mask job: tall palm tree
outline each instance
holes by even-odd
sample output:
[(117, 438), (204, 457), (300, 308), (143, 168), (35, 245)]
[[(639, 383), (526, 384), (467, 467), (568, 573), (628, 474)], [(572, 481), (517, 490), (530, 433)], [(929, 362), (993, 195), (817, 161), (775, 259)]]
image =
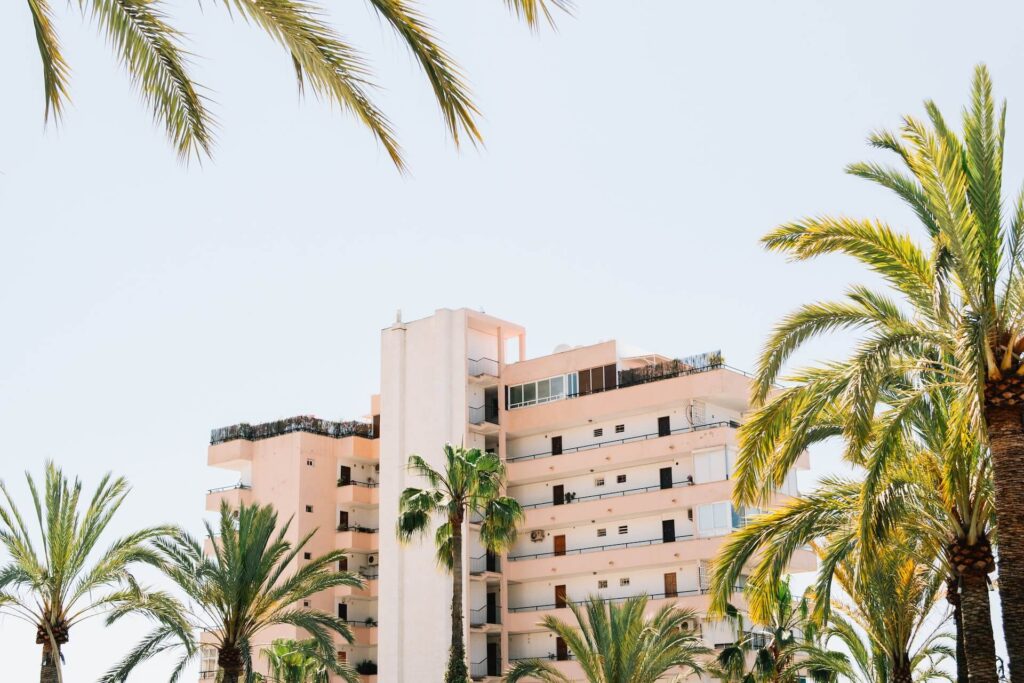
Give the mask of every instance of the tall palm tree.
[[(701, 658), (711, 652), (702, 643), (693, 626), (697, 620), (694, 611), (666, 605), (649, 617), (644, 617), (649, 597), (640, 595), (618, 604), (595, 597), (589, 598), (583, 606), (570, 602), (569, 606), (576, 620), (574, 625), (550, 616), (545, 617), (542, 623), (545, 628), (563, 640), (578, 662), (588, 683), (654, 683), (679, 670), (691, 674), (702, 674)], [(519, 662), (505, 675), (504, 682), (511, 683), (535, 679), (547, 683), (567, 683), (571, 680), (548, 662), (535, 659)], [(680, 673), (674, 679), (677, 683), (685, 677)]]
[(339, 549), (308, 560), (299, 559), (316, 530), (300, 538), (294, 545), (286, 540), (291, 520), (278, 527), (276, 511), (270, 506), (243, 505), (235, 512), (224, 502), (221, 507), (218, 532), (206, 522), (207, 539), (213, 552), (207, 556), (198, 540), (179, 529), (173, 538), (153, 541), (163, 560), (163, 571), (187, 598), (175, 611), (154, 612), (145, 600), (114, 611), (107, 620), (113, 623), (131, 609), (151, 615), (157, 622), (156, 627), (101, 679), (105, 683), (124, 682), (137, 665), (162, 652), (177, 650), (182, 654), (171, 674), (170, 683), (177, 681), (185, 666), (198, 656), (199, 648), (195, 638), (196, 631), (209, 635), (217, 652), (224, 683), (236, 683), (252, 671), (253, 647), (258, 633), (273, 625), (290, 625), (308, 632), (319, 652), (333, 652), (335, 634), (350, 642), (353, 636), (346, 622), (330, 614), (301, 606), (303, 599), (338, 586), (363, 587), (358, 575), (333, 569), (346, 554)]
[[(872, 549), (893, 543), (893, 538), (909, 533), (922, 546), (948, 584), (947, 596), (954, 608), (961, 677), (993, 682), (997, 676), (987, 576), (993, 569), (990, 539), (994, 532), (991, 481), (988, 454), (967, 422), (952, 422), (949, 408), (954, 399), (949, 388), (940, 388), (907, 406), (905, 395), (912, 390), (909, 383), (888, 386), (883, 392), (888, 409), (878, 412), (866, 450), (873, 458), (848, 448), (845, 455), (851, 465), (867, 470), (864, 480), (827, 479), (814, 494), (791, 502), (775, 514), (760, 519), (740, 532), (723, 550), (713, 579), (715, 603), (720, 610), (728, 598), (727, 587), (756, 553), (762, 553), (757, 584), (772, 585), (784, 571), (794, 549), (819, 540), (830, 549), (821, 590), (828, 591), (833, 569), (861, 544), (869, 549), (860, 556), (872, 557)], [(807, 418), (806, 435), (772, 447), (806, 447), (840, 433), (846, 417), (836, 407)], [(763, 596), (754, 595), (753, 610), (759, 610)], [(765, 415), (758, 413), (750, 424), (761, 423)]]
[(90, 617), (145, 598), (155, 606), (167, 597), (161, 593), (147, 594), (131, 573), (137, 565), (157, 565), (160, 560), (146, 543), (172, 531), (170, 527), (147, 528), (115, 540), (104, 549), (99, 546), (108, 526), (130, 490), (126, 480), (105, 475), (90, 499), (82, 499), (82, 484), (77, 478), (72, 482), (51, 462), (46, 462), (42, 489), (26, 472), (38, 533), (32, 534), (5, 483), (0, 481), (4, 502), (0, 504), (0, 543), (10, 557), (9, 563), (0, 568), (0, 612), (36, 627), (36, 644), (42, 646), (40, 683), (63, 682), (62, 647), (69, 642), (71, 628)]
[(862, 563), (854, 556), (836, 566), (835, 582), (846, 597), (833, 600), (825, 638), (839, 640), (851, 654), (859, 672), (862, 683), (908, 683), (950, 678), (942, 663), (956, 654), (947, 644), (949, 637), (943, 630), (946, 620), (935, 620), (934, 614), (942, 594), (944, 579), (932, 566), (914, 557), (916, 542), (906, 535), (900, 541), (876, 548)]
[(256, 676), (256, 683), (330, 683), (331, 675), (339, 676), (347, 683), (359, 683), (361, 676), (348, 664), (337, 660), (334, 648), (322, 652), (314, 640), (305, 640), (275, 639), (269, 647), (262, 650), (262, 655), (267, 658), (269, 666), (269, 674)]
[(463, 562), (464, 526), (473, 515), (480, 517), (480, 542), (489, 552), (504, 552), (512, 546), (516, 538), (518, 526), (524, 518), (523, 510), (515, 499), (502, 495), (505, 479), (505, 467), (496, 454), (445, 444), (443, 469), (437, 470), (419, 455), (409, 456), (408, 471), (425, 478), (427, 488), (407, 487), (401, 495), (396, 532), (401, 543), (409, 542), (415, 535), (424, 535), (430, 532), (435, 516), (443, 520), (434, 534), (438, 564), (451, 573), (453, 590), (451, 613), (452, 624), (451, 645), (445, 683), (466, 683), (468, 675), (463, 629)]
[[(833, 253), (851, 255), (888, 283), (887, 293), (854, 286), (844, 300), (806, 305), (783, 320), (769, 339), (758, 364), (753, 401), (767, 405), (742, 434), (735, 495), (738, 500), (757, 500), (777, 485), (793, 463), (817, 413), (837, 404), (843, 406), (844, 421), (835, 428), (857, 452), (870, 440), (876, 407), (885, 401), (886, 388), (913, 379), (892, 415), (890, 433), (899, 434), (917, 402), (930, 399), (940, 387), (951, 389), (950, 421), (963, 421), (990, 449), (995, 508), (1001, 542), (998, 556), (1004, 632), (1012, 665), (1024, 666), (1024, 592), (1024, 425), (1020, 411), (1024, 403), (1024, 273), (1020, 263), (1024, 242), (1024, 194), (1020, 195), (1008, 217), (1003, 216), (1001, 192), (1005, 106), (996, 114), (988, 71), (981, 65), (975, 71), (970, 105), (964, 112), (962, 137), (951, 130), (934, 102), (925, 102), (929, 123), (905, 116), (899, 135), (884, 130), (870, 136), (871, 145), (895, 153), (906, 170), (869, 163), (853, 164), (847, 171), (891, 190), (912, 208), (928, 239), (925, 245), (879, 221), (832, 217), (809, 218), (780, 226), (763, 239), (766, 247), (800, 260)], [(861, 330), (865, 336), (848, 359), (790, 375), (797, 385), (776, 391), (775, 383), (791, 354), (811, 337), (839, 329)], [(969, 549), (969, 564), (987, 568), (991, 549), (985, 542)], [(878, 439), (872, 458), (888, 458), (886, 438)]]
[[(162, 124), (181, 157), (209, 155), (214, 139), (214, 124), (203, 89), (190, 75), (181, 33), (170, 24), (165, 5), (159, 0), (83, 0), (80, 7), (94, 18), (158, 122)], [(317, 95), (334, 102), (366, 126), (400, 169), (404, 169), (404, 161), (390, 121), (371, 99), (372, 75), (364, 57), (329, 25), (320, 6), (308, 0), (223, 0), (224, 7), (260, 28), (290, 53), (300, 91), (308, 84)], [(478, 113), (460, 69), (438, 42), (433, 28), (412, 0), (367, 0), (378, 16), (396, 32), (422, 68), (433, 91), (448, 130), (457, 145), (463, 135), (475, 143), (482, 139), (475, 123)], [(52, 0), (27, 0), (41, 59), (45, 99), (44, 119), (60, 118), (69, 100), (70, 68), (57, 33)], [(571, 0), (506, 0), (506, 4), (532, 27), (552, 18), (551, 8), (571, 10)]]
[[(715, 677), (728, 683), (797, 683), (807, 672), (813, 680), (823, 683), (834, 683), (841, 676), (849, 677), (848, 661), (843, 654), (827, 650), (820, 641), (817, 625), (810, 617), (809, 599), (806, 595), (794, 600), (788, 579), (776, 581), (770, 590), (772, 595), (771, 606), (757, 623), (762, 628), (744, 632), (742, 618), (735, 609), (729, 609), (728, 613), (740, 632), (738, 640), (720, 651), (711, 670)], [(748, 656), (752, 652), (752, 665), (748, 667)]]

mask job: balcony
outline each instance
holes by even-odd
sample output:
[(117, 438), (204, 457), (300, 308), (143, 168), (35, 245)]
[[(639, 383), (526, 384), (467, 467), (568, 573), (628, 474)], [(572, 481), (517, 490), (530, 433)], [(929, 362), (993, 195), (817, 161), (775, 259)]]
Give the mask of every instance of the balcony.
[(349, 505), (369, 507), (377, 506), (379, 502), (379, 485), (375, 482), (367, 482), (352, 480), (343, 480), (339, 479), (337, 483), (338, 487), (336, 502), (341, 505)]
[(501, 559), (496, 555), (489, 552), (479, 556), (470, 558), (470, 575), (477, 577), (489, 574), (497, 575), (501, 573)]
[(469, 612), (468, 619), (470, 625), (474, 630), (484, 632), (494, 630), (500, 630), (501, 618), (501, 610), (500, 605), (494, 604), (488, 604), (475, 608), (471, 608)]
[(356, 525), (341, 525), (337, 527), (336, 547), (343, 548), (351, 551), (372, 552), (377, 552), (379, 549), (379, 537), (378, 530)]
[[(700, 448), (735, 444), (736, 430), (740, 423), (733, 421), (723, 421), (692, 427), (678, 428), (670, 431), (667, 435), (651, 434), (599, 442), (563, 449), (561, 455), (548, 452), (508, 457), (508, 483), (513, 486), (561, 478), (589, 475), (594, 472), (617, 468), (658, 463)], [(565, 454), (573, 454), (572, 458), (559, 457)]]
[(496, 406), (492, 404), (485, 404), (487, 405), (470, 406), (468, 410), (468, 422), (472, 430), (478, 433), (486, 435), (498, 434), (498, 412)]
[(490, 358), (483, 357), (481, 358), (470, 358), (467, 362), (467, 372), (470, 382), (484, 386), (493, 386), (497, 384), (499, 373), (499, 365), (498, 361)]
[(367, 620), (362, 622), (352, 621), (347, 622), (354, 636), (353, 645), (363, 647), (370, 647), (378, 645), (378, 630), (376, 620)]
[(376, 577), (371, 579), (364, 577), (364, 586), (362, 589), (348, 586), (338, 586), (335, 590), (335, 597), (339, 599), (345, 598), (366, 599), (376, 599), (379, 595), (379, 582)]
[(491, 652), (488, 657), (476, 662), (470, 662), (470, 675), (473, 681), (485, 681), (490, 678), (500, 678), (501, 674), (501, 655), (500, 650), (496, 649)]
[(206, 498), (206, 510), (215, 512), (220, 510), (222, 502), (226, 502), (231, 509), (237, 509), (243, 505), (250, 505), (253, 503), (251, 485), (240, 483), (232, 485), (213, 489), (208, 491)]
[(526, 510), (523, 529), (557, 528), (583, 523), (594, 523), (612, 519), (626, 519), (676, 509), (682, 506), (693, 508), (699, 505), (731, 498), (733, 482), (728, 480), (696, 484), (684, 480), (679, 482), (673, 482), (672, 488), (663, 488), (658, 485), (592, 495), (574, 497), (572, 502), (560, 505), (544, 503), (523, 506)]
[(564, 553), (546, 552), (509, 557), (509, 563), (505, 571), (509, 581), (522, 581), (545, 578), (592, 574), (597, 571), (613, 568), (617, 571), (675, 564), (684, 561), (715, 557), (722, 544), (729, 536), (701, 537), (678, 536), (675, 542), (664, 542), (661, 538), (571, 549)]
[[(550, 603), (548, 604), (528, 605), (510, 608), (506, 628), (511, 633), (522, 633), (541, 632), (545, 630), (540, 624), (544, 619), (551, 616), (573, 624), (574, 619), (567, 605), (563, 604)], [(648, 594), (650, 599), (645, 609), (648, 616), (667, 605), (673, 605), (683, 609), (692, 609), (702, 613), (708, 606), (708, 590), (698, 588), (689, 590), (680, 590), (673, 594)], [(612, 603), (621, 603), (637, 594), (634, 594), (607, 599)]]
[[(509, 409), (503, 417), (505, 429), (512, 436), (542, 433), (584, 424), (589, 420), (610, 419), (614, 416), (654, 411), (666, 405), (679, 404), (689, 399), (701, 400), (731, 410), (746, 411), (749, 406), (750, 379), (743, 373), (724, 366), (715, 366), (692, 371), (662, 376), (655, 380), (578, 396), (566, 395), (565, 399), (542, 405), (530, 406)], [(557, 404), (557, 408), (544, 408)]]

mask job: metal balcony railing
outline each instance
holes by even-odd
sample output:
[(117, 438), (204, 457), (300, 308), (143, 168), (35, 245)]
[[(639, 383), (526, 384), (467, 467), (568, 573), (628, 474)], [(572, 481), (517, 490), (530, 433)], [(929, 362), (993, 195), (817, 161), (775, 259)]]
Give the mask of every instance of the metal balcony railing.
[(376, 534), (379, 530), (375, 528), (370, 528), (355, 524), (348, 524), (344, 525), (337, 525), (337, 532), (345, 532), (350, 531), (359, 533)]
[(349, 485), (353, 486), (371, 488), (378, 488), (380, 483), (371, 481), (359, 481), (351, 479), (343, 479), (339, 478), (337, 481), (337, 487), (349, 486)]
[(233, 490), (251, 490), (252, 486), (249, 484), (245, 484), (240, 482), (235, 484), (216, 488), (208, 490), (208, 494), (218, 493)]
[(498, 361), (490, 358), (483, 357), (478, 359), (468, 358), (468, 374), (473, 377), (481, 377), (486, 376), (499, 377), (499, 365)]
[(481, 406), (470, 406), (468, 416), (470, 424), (479, 425), (486, 423), (498, 425), (498, 411), (492, 406), (483, 405)]
[[(653, 600), (666, 599), (672, 599), (691, 596), (705, 595), (710, 592), (710, 588), (695, 588), (697, 589), (679, 590), (674, 592), (664, 593), (649, 593), (641, 594)], [(512, 607), (507, 608), (510, 613), (518, 613), (544, 611), (565, 608), (568, 604), (552, 603)], [(610, 603), (620, 603), (633, 598), (637, 597), (638, 594), (604, 599)], [(741, 592), (743, 587), (734, 587), (732, 592)]]
[(501, 610), (500, 605), (485, 605), (475, 609), (471, 609), (469, 619), (471, 626), (481, 626), (490, 624), (497, 625), (501, 623)]
[(659, 438), (672, 435), (694, 432), (723, 427), (736, 428), (741, 426), (739, 422), (732, 420), (719, 421), (692, 426), (683, 427), (670, 430), (667, 434), (656, 432), (628, 437), (603, 441), (572, 447), (563, 448), (558, 454), (548, 451), (527, 455), (512, 457), (508, 458), (508, 462), (512, 462), (537, 459), (559, 455), (574, 453), (606, 447)]
[(486, 553), (483, 555), (470, 558), (470, 573), (479, 575), (487, 572), (496, 573), (501, 573), (501, 567), (500, 558), (494, 554)]
[[(686, 487), (694, 485), (692, 477), (685, 480), (677, 482), (673, 482), (671, 486), (652, 485), (645, 487), (640, 487), (605, 493), (582, 496), (577, 496), (571, 492), (567, 492), (565, 502), (556, 505), (567, 505), (590, 500), (599, 500), (607, 498), (612, 498), (645, 493), (658, 490), (670, 490), (675, 488)], [(524, 509), (535, 509), (556, 506), (553, 500), (540, 503), (529, 504), (520, 506)]]
[(508, 561), (515, 561), (565, 556), (578, 555), (602, 551), (650, 546), (670, 542), (677, 542), (683, 540), (691, 540), (695, 538), (693, 534), (677, 535), (673, 541), (666, 541), (662, 538), (617, 543), (570, 549), (560, 552), (551, 551), (547, 552), (514, 556), (508, 556)]
[(470, 675), (475, 680), (481, 680), (487, 677), (497, 677), (501, 675), (500, 666), (501, 668), (501, 655), (499, 650), (495, 656), (486, 658), (479, 661), (470, 663)]

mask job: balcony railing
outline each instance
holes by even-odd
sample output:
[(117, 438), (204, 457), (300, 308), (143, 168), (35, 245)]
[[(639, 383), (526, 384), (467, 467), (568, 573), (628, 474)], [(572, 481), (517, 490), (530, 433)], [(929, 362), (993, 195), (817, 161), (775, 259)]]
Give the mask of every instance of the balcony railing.
[(501, 570), (500, 559), (497, 555), (487, 553), (480, 556), (470, 558), (470, 574), (481, 574), (489, 572), (496, 573), (500, 573)]
[[(698, 589), (679, 590), (669, 593), (645, 593), (639, 594), (647, 597), (653, 600), (664, 599), (671, 599), (690, 596), (705, 595), (710, 592), (710, 588), (696, 588)], [(567, 607), (569, 600), (565, 604), (553, 603), (515, 607), (509, 607), (509, 613), (520, 613), (552, 610)], [(636, 597), (638, 594), (611, 598), (605, 598), (605, 601), (611, 603), (620, 603)], [(741, 592), (743, 587), (734, 587), (733, 592)]]
[(360, 566), (357, 572), (361, 577), (367, 580), (377, 580), (379, 577), (379, 571), (377, 566)]
[(339, 478), (337, 481), (337, 487), (349, 486), (349, 485), (362, 487), (373, 488), (379, 487), (379, 483), (371, 481), (359, 481), (351, 479), (343, 479)]
[(212, 494), (217, 493), (234, 490), (251, 490), (252, 486), (249, 484), (237, 483), (232, 485), (224, 486), (208, 490), (208, 494)]
[(253, 425), (244, 423), (211, 430), (210, 444), (214, 445), (238, 439), (253, 441), (274, 437), (294, 432), (304, 432), (334, 438), (342, 438), (350, 436), (360, 436), (366, 438), (376, 438), (372, 424), (354, 421), (336, 422), (309, 416), (296, 416), (280, 420)]
[(553, 551), (515, 556), (508, 556), (508, 561), (515, 561), (576, 555), (620, 549), (649, 546), (666, 543), (696, 539), (693, 534), (677, 535), (673, 541), (666, 541), (662, 538), (637, 541), (633, 541), (571, 549), (560, 552)]
[(379, 530), (375, 528), (370, 528), (355, 524), (349, 524), (345, 525), (337, 525), (337, 532), (346, 532), (350, 531), (359, 533), (376, 534)]
[(580, 496), (567, 492), (565, 502), (556, 504), (553, 500), (546, 502), (522, 505), (522, 509), (535, 509), (563, 505), (567, 505), (590, 500), (598, 500), (625, 496), (644, 493), (659, 490), (667, 490), (695, 485), (691, 477), (689, 479), (678, 482), (673, 482), (671, 486), (653, 485), (644, 487), (640, 487), (605, 493)]
[(481, 425), (485, 423), (498, 425), (498, 412), (493, 406), (469, 406), (469, 423), (475, 425)]
[(468, 358), (468, 374), (473, 377), (480, 377), (485, 376), (498, 377), (499, 373), (499, 365), (498, 361), (490, 358), (483, 357), (478, 359)]
[(576, 659), (575, 655), (570, 650), (564, 654), (566, 655), (560, 657), (555, 653), (549, 652), (546, 656), (526, 657), (510, 658), (508, 662), (513, 663), (536, 660), (538, 659), (542, 660), (559, 661), (572, 661)]
[(495, 656), (486, 658), (479, 661), (470, 663), (470, 675), (475, 680), (481, 680), (487, 677), (497, 677), (501, 675), (500, 666), (501, 668), (501, 656), (500, 651), (497, 651)]
[(475, 609), (470, 609), (470, 622), (471, 626), (498, 625), (501, 623), (501, 616), (500, 605), (485, 605)]
[(557, 454), (548, 451), (527, 455), (512, 457), (508, 458), (508, 462), (512, 462), (537, 459), (566, 454), (581, 452), (606, 447), (659, 438), (672, 435), (694, 432), (723, 427), (736, 428), (741, 426), (739, 422), (732, 420), (719, 421), (692, 426), (683, 427), (671, 430), (667, 433), (656, 432), (628, 437), (603, 441), (579, 446), (564, 448)]

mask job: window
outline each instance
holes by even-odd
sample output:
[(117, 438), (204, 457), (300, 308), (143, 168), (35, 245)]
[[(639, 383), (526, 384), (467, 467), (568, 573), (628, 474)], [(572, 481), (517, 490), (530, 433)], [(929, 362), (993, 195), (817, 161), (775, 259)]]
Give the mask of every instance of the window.
[(582, 395), (615, 389), (617, 385), (616, 377), (617, 373), (615, 364), (608, 365), (591, 368), (579, 371), (578, 375), (579, 379), (579, 393)]
[(597, 536), (600, 537), (606, 537), (607, 533), (607, 529), (603, 528), (599, 528), (601, 529), (597, 529)]
[(723, 447), (694, 453), (693, 457), (694, 469), (694, 480), (696, 484), (719, 481), (724, 481), (728, 479), (730, 466), (728, 460), (728, 450)]
[(597, 477), (594, 481), (595, 486), (601, 487), (600, 486), (605, 486), (605, 479), (602, 477), (598, 478)]
[(304, 552), (303, 556), (305, 560), (311, 560), (312, 557), (311, 552)]
[(209, 673), (216, 673), (218, 670), (218, 652), (215, 648), (208, 646), (202, 646), (201, 651), (201, 666), (200, 670), (202, 674)]
[(627, 479), (627, 475), (625, 474), (620, 474), (618, 475), (617, 476), (617, 483), (626, 483)]
[(303, 603), (303, 607), (305, 608), (309, 608), (310, 606), (310, 601), (308, 600), (304, 600)]
[(608, 586), (608, 581), (606, 580), (599, 580), (598, 583), (598, 589), (606, 589)]
[(615, 433), (623, 433), (624, 431), (624, 424), (620, 424), (615, 426)]
[(507, 403), (509, 409), (548, 402), (563, 399), (566, 395), (566, 384), (573, 385), (573, 380), (566, 381), (566, 376), (560, 375), (552, 377), (507, 387)]
[(698, 506), (697, 512), (699, 533), (703, 536), (710, 536), (727, 534), (731, 530), (732, 516), (732, 506), (728, 501)]
[(593, 436), (595, 437), (599, 437), (603, 436), (603, 428), (597, 428), (593, 430)]
[(313, 506), (311, 505), (306, 505), (305, 507), (305, 511), (308, 513), (312, 513), (313, 511)]
[(620, 587), (625, 587), (630, 585), (630, 579), (627, 577), (622, 577), (624, 578), (620, 578), (619, 583)]
[(623, 535), (628, 533), (628, 525), (620, 525), (618, 528), (618, 533), (619, 535)]
[(314, 466), (314, 460), (310, 458), (306, 460), (306, 465), (311, 467)]
[(338, 662), (343, 663), (347, 663), (347, 652), (339, 649), (336, 653), (336, 658)]

